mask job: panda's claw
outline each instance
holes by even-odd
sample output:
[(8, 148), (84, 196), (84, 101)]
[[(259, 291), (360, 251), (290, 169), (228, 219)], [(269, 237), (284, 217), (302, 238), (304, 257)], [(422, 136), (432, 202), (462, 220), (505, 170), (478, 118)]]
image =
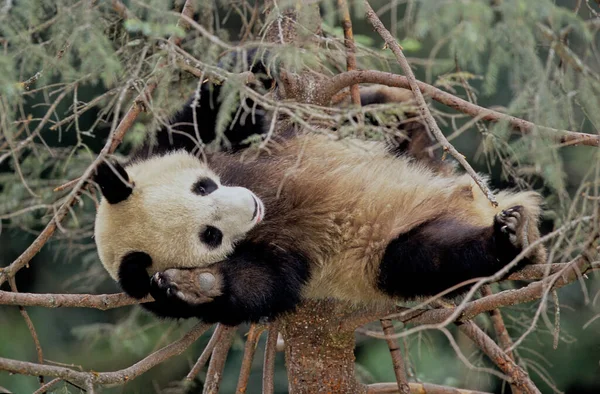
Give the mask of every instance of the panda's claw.
[(506, 240), (515, 247), (522, 248), (526, 241), (526, 231), (527, 221), (523, 206), (513, 206), (498, 213), (494, 219), (495, 227), (499, 232), (500, 237)]
[(151, 279), (151, 293), (155, 298), (170, 299), (177, 299), (186, 303), (195, 305), (213, 301), (214, 297), (218, 296), (222, 294), (222, 278), (219, 272), (209, 267), (210, 268), (188, 269), (169, 269), (165, 271), (154, 274)]

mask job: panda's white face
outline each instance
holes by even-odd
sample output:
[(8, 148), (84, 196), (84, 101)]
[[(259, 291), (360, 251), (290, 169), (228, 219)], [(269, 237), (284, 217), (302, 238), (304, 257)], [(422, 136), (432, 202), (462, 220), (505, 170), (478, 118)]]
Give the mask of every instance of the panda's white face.
[(189, 267), (203, 267), (221, 260), (231, 253), (236, 242), (242, 239), (264, 216), (264, 207), (260, 199), (249, 190), (241, 187), (222, 186), (218, 177), (205, 165), (195, 157), (183, 151), (179, 151), (130, 165), (125, 169), (133, 188), (126, 200), (111, 204), (104, 197), (97, 211), (95, 226), (95, 238), (101, 261), (114, 279), (118, 280), (119, 266), (123, 257), (132, 252), (145, 252), (152, 258), (152, 264), (148, 269), (149, 274), (170, 268)]

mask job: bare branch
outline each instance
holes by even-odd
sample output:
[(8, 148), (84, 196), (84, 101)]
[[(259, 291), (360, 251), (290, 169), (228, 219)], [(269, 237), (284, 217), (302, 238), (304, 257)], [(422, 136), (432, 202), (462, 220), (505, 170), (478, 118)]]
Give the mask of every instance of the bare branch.
[[(458, 389), (453, 387), (424, 383), (414, 383), (410, 382), (409, 386), (411, 394), (492, 394), (485, 392), (462, 389)], [(394, 394), (399, 393), (397, 383), (375, 383), (367, 386), (367, 394)]]
[(274, 322), (270, 324), (267, 339), (265, 350), (263, 372), (263, 394), (274, 394), (274, 373), (276, 350), (278, 335), (278, 324)]
[[(547, 132), (559, 143), (567, 145), (583, 145), (600, 147), (600, 135), (589, 134), (567, 130), (562, 130), (535, 124), (531, 122), (493, 110), (482, 107), (462, 99), (426, 83), (419, 81), (415, 81), (420, 90), (433, 99), (458, 111), (483, 120), (494, 122), (506, 121), (514, 129), (526, 134), (536, 130)], [(356, 83), (376, 83), (394, 87), (411, 88), (407, 77), (381, 71), (369, 70), (367, 71), (351, 71), (339, 74), (331, 78), (328, 93), (332, 96), (341, 89)]]
[(251, 370), (252, 364), (258, 341), (265, 327), (256, 324), (252, 324), (247, 335), (245, 348), (240, 371), (240, 375), (237, 386), (236, 391), (237, 394), (244, 394), (246, 391)]
[[(397, 383), (397, 387), (400, 394), (410, 394), (410, 388), (407, 381), (407, 377), (403, 358), (397, 340), (387, 338), (386, 340), (391, 356)], [(382, 319), (381, 324), (384, 334), (389, 337), (393, 336), (394, 332), (392, 321), (388, 319)]]
[(473, 341), (494, 363), (498, 368), (512, 379), (511, 384), (515, 385), (518, 389), (524, 393), (531, 394), (541, 394), (524, 370), (523, 370), (488, 336), (473, 322), (469, 321), (458, 325), (459, 329)]
[(195, 364), (186, 377), (186, 381), (193, 381), (200, 371), (204, 366), (210, 357), (215, 347), (219, 341), (225, 329), (224, 325), (218, 324), (215, 329), (211, 338), (206, 346)]
[[(342, 23), (344, 34), (344, 44), (346, 48), (347, 71), (352, 71), (357, 69), (355, 52), (356, 52), (352, 28), (352, 23), (348, 5), (346, 0), (338, 0), (338, 5), (340, 8), (342, 19)], [(358, 84), (352, 84), (350, 88), (352, 103), (360, 107), (361, 103), (360, 93)]]
[(0, 291), (0, 305), (31, 306), (39, 306), (49, 308), (69, 307), (78, 308), (91, 308), (105, 310), (117, 308), (152, 301), (151, 296), (140, 300), (129, 297), (126, 293), (92, 295), (93, 294), (45, 294), (23, 293), (17, 293), (5, 291)]
[(402, 68), (415, 98), (419, 112), (431, 132), (442, 146), (444, 150), (449, 152), (463, 167), (472, 178), (494, 206), (498, 206), (496, 199), (484, 180), (476, 173), (467, 161), (465, 157), (456, 150), (448, 141), (438, 126), (430, 111), (417, 82), (413, 72), (404, 55), (400, 46), (391, 34), (385, 27), (367, 1), (365, 0), (366, 15), (368, 20), (385, 41), (387, 46), (391, 49)]
[(76, 371), (70, 368), (46, 365), (8, 359), (4, 358), (0, 358), (0, 370), (4, 370), (12, 373), (35, 376), (40, 375), (50, 376), (60, 378), (63, 380), (76, 382), (84, 386), (89, 386), (89, 384), (98, 384), (102, 385), (111, 384), (123, 384), (135, 378), (155, 366), (176, 355), (180, 354), (185, 350), (203, 334), (211, 325), (199, 323), (180, 339), (151, 354), (137, 363), (125, 369), (113, 372), (84, 372)]
[(212, 353), (212, 354), (207, 372), (203, 393), (206, 394), (218, 394), (219, 388), (223, 375), (223, 370), (228, 353), (234, 338), (237, 327), (221, 326), (223, 327), (223, 331)]

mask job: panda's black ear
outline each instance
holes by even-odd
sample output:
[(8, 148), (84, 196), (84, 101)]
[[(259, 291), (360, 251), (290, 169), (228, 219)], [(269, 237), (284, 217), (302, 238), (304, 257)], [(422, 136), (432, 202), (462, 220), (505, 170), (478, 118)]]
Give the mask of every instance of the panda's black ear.
[(99, 185), (102, 194), (110, 204), (116, 204), (125, 200), (130, 196), (133, 190), (128, 174), (122, 166), (115, 161), (110, 162), (105, 161), (99, 164), (93, 177), (93, 181)]

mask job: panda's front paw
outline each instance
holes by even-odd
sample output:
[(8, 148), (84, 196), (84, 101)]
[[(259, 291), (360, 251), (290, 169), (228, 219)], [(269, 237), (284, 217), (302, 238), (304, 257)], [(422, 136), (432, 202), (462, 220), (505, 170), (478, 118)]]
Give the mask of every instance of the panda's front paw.
[(223, 280), (221, 275), (217, 270), (209, 268), (187, 269), (169, 269), (165, 271), (154, 274), (151, 279), (151, 295), (158, 300), (179, 300), (191, 304), (202, 304), (210, 302), (216, 297), (222, 294), (222, 288)]
[(494, 227), (497, 239), (502, 243), (506, 243), (519, 250), (523, 249), (529, 245), (528, 233), (527, 229), (528, 223), (527, 215), (525, 213), (525, 208), (522, 206), (514, 206), (496, 214), (494, 221)]

